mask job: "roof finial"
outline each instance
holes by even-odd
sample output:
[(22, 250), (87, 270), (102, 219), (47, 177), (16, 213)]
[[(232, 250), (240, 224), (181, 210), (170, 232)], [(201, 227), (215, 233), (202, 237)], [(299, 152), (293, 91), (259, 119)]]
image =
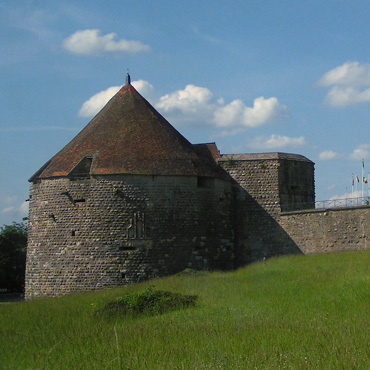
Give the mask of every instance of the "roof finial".
[(129, 74), (129, 70), (127, 67), (127, 71), (126, 80), (125, 86), (127, 86), (131, 85), (131, 78)]

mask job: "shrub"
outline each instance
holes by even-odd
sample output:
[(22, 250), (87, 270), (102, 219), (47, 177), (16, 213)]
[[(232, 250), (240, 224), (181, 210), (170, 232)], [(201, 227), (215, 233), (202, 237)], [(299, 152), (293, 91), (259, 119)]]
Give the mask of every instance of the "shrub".
[(185, 295), (167, 291), (154, 291), (152, 286), (149, 286), (145, 291), (132, 293), (119, 297), (115, 300), (107, 304), (101, 309), (97, 311), (98, 316), (107, 316), (105, 317), (116, 316), (126, 316), (153, 315), (162, 314), (166, 312), (185, 308), (195, 306), (197, 296)]

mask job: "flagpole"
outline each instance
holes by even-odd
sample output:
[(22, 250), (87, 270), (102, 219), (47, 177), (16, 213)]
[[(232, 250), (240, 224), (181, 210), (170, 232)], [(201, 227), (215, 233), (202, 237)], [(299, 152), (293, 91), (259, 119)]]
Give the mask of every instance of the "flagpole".
[(364, 197), (364, 192), (363, 194), (364, 190), (364, 159), (362, 159), (362, 200)]
[[(354, 175), (352, 172), (352, 197), (353, 199), (354, 185)], [(369, 175), (370, 177), (370, 174)]]

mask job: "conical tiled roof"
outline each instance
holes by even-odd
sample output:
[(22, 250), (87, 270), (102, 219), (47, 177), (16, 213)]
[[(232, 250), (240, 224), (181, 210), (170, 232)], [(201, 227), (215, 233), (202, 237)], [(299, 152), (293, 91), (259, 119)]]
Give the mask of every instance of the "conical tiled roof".
[(31, 181), (41, 178), (47, 178), (68, 176), (72, 173), (81, 173), (86, 172), (93, 175), (129, 174), (152, 175), (189, 175), (219, 177), (225, 178), (224, 172), (215, 162), (205, 161), (203, 155), (189, 142), (142, 97), (130, 83), (128, 78), (128, 83), (123, 87), (119, 91), (79, 134), (37, 172), (30, 180)]

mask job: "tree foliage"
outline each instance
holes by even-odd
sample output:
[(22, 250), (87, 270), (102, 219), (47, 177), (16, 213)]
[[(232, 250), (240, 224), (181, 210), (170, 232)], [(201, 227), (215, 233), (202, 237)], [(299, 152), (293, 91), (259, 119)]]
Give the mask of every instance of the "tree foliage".
[(5, 225), (0, 228), (0, 289), (6, 289), (7, 292), (23, 292), (24, 288), (26, 255), (27, 241), (27, 225), (23, 223), (14, 223), (11, 225)]

